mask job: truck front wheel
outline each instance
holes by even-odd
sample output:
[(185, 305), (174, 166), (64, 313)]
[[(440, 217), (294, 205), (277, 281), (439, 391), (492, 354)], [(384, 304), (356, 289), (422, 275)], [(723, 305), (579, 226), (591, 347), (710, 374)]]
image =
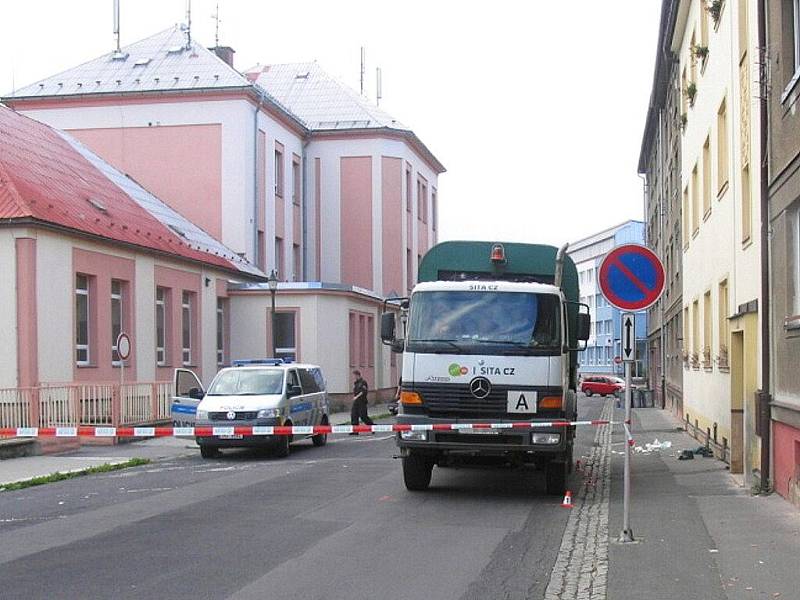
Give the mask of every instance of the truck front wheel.
[(560, 496), (565, 494), (568, 465), (567, 461), (563, 460), (556, 460), (548, 463), (546, 469), (546, 494)]
[(426, 457), (420, 454), (413, 452), (406, 456), (402, 460), (404, 481), (406, 488), (410, 491), (425, 491), (429, 486), (432, 474), (433, 462)]

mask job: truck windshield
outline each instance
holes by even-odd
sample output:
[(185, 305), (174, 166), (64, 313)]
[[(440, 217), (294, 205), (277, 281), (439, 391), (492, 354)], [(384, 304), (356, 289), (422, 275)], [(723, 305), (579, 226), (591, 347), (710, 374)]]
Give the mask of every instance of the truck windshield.
[(278, 394), (282, 393), (283, 379), (284, 370), (276, 369), (232, 369), (220, 373), (211, 384), (207, 394), (209, 396), (248, 395), (257, 395)]
[(413, 296), (408, 339), (410, 350), (420, 352), (458, 352), (476, 354), (494, 352), (493, 345), (499, 352), (513, 354), (549, 354), (560, 353), (560, 300), (556, 295), (513, 292), (490, 292), (456, 291), (419, 291)]

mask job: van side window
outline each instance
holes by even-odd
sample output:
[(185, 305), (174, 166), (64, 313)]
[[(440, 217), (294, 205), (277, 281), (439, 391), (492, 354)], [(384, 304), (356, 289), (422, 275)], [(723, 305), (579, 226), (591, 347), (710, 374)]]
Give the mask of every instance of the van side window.
[(287, 391), (292, 389), (295, 386), (300, 386), (300, 382), (298, 378), (296, 370), (293, 369), (287, 373)]
[(326, 383), (324, 377), (320, 368), (314, 368), (309, 370), (316, 381), (319, 391), (326, 391)]
[(303, 393), (306, 394), (310, 394), (319, 392), (320, 390), (317, 384), (316, 380), (312, 374), (309, 369), (298, 369), (298, 371), (302, 387)]

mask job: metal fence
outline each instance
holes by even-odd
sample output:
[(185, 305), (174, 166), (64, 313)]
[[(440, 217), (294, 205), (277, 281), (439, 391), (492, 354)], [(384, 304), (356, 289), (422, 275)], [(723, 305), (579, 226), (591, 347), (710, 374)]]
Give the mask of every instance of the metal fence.
[(0, 389), (0, 427), (43, 427), (88, 425), (101, 426), (121, 426), (154, 423), (169, 419), (173, 382), (141, 382), (121, 385), (117, 383), (65, 384), (46, 384), (31, 388), (14, 388)]

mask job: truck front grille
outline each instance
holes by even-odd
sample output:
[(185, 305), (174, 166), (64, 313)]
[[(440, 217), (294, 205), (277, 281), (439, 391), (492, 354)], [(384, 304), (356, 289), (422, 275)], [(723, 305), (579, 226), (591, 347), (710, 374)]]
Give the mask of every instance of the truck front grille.
[[(252, 420), (257, 418), (257, 411), (236, 411), (235, 421), (246, 420)], [(213, 421), (229, 421), (227, 414), (227, 411), (223, 411), (219, 412), (209, 412), (209, 419)]]
[(477, 399), (471, 393), (467, 384), (414, 384), (413, 390), (421, 395), (423, 401), (423, 405), (429, 416), (436, 418), (461, 418), (480, 419), (529, 420), (531, 415), (512, 413), (507, 413), (507, 394), (509, 390), (537, 391), (539, 396), (551, 394), (560, 394), (560, 388), (547, 388), (531, 386), (523, 386), (493, 385), (489, 396), (483, 399)]

